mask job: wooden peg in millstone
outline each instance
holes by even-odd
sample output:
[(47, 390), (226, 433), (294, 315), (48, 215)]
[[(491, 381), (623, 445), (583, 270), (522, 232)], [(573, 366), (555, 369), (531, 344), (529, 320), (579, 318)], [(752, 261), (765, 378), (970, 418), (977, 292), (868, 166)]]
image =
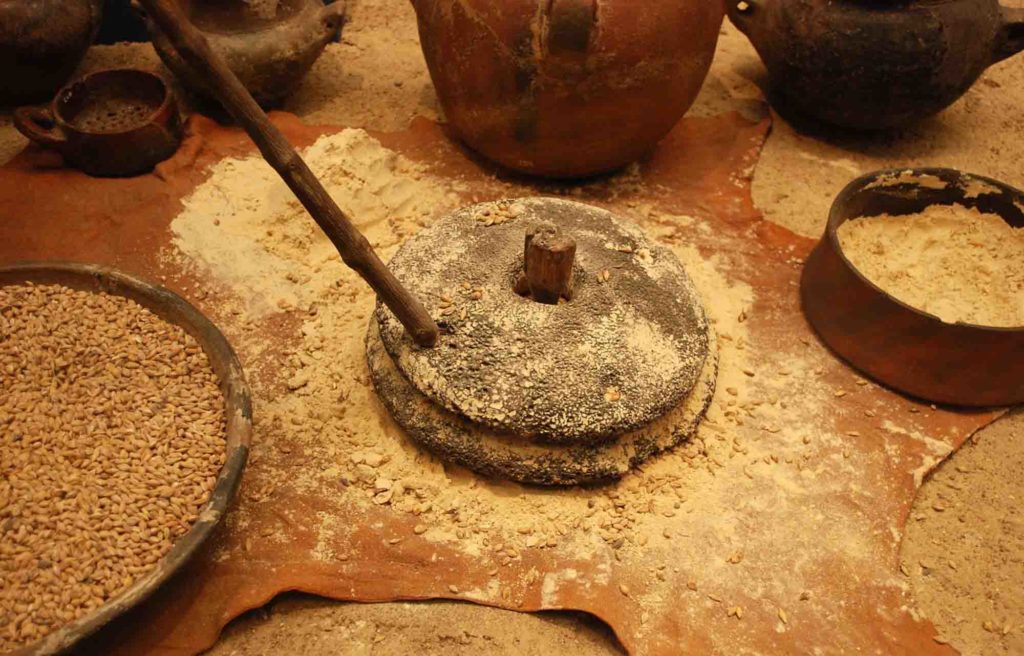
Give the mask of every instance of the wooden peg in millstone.
[(517, 285), (517, 291), (523, 295), (530, 295), (534, 301), (549, 304), (556, 304), (562, 299), (571, 300), (573, 291), (573, 270), (576, 251), (576, 243), (574, 239), (564, 234), (551, 224), (540, 224), (528, 230), (525, 237), (524, 272)]

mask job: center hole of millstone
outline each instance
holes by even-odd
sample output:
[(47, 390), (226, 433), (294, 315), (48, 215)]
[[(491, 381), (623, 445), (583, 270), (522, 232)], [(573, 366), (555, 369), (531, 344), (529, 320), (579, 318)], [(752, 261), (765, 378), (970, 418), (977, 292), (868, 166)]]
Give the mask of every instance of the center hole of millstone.
[(574, 239), (558, 230), (555, 226), (545, 223), (531, 227), (526, 233), (524, 249), (523, 270), (515, 285), (515, 291), (522, 296), (530, 298), (536, 302), (548, 304), (554, 304), (571, 301), (573, 296), (573, 284), (576, 243)]

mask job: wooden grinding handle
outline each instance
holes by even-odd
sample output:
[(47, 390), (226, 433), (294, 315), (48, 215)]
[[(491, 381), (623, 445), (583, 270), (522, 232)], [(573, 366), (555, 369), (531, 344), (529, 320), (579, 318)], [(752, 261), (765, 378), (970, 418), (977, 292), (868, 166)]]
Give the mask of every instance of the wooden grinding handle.
[(405, 289), (378, 257), (368, 242), (334, 201), (286, 138), (273, 124), (221, 57), (211, 49), (205, 38), (189, 21), (175, 0), (138, 0), (181, 57), (193, 70), (207, 81), (207, 86), (233, 118), (246, 130), (266, 160), (278, 173), (335, 246), (346, 264), (360, 274), (401, 322), (417, 344), (429, 347), (436, 343), (439, 332), (437, 326), (421, 303)]

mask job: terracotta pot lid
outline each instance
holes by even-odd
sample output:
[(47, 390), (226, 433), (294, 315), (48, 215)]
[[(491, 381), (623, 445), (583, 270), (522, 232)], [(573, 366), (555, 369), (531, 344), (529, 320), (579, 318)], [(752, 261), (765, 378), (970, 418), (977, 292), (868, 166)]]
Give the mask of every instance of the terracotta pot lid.
[[(443, 330), (437, 347), (426, 350), (415, 345), (389, 310), (378, 304), (377, 315), (381, 339), (399, 371), (417, 392), (444, 409), (481, 426), (528, 441), (584, 445), (608, 443), (665, 415), (686, 400), (700, 378), (709, 354), (708, 322), (692, 283), (675, 255), (649, 241), (638, 227), (601, 209), (560, 199), (532, 198), (480, 204), (455, 212), (420, 232), (400, 249), (389, 265), (397, 277), (425, 302)], [(572, 299), (555, 304), (540, 303), (515, 290), (523, 271), (525, 234), (541, 222), (576, 240)]]

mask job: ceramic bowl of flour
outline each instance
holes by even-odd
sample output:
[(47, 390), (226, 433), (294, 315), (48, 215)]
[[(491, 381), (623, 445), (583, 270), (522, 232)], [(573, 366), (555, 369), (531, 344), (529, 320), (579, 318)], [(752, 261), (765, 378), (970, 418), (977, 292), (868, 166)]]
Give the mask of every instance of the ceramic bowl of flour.
[(855, 368), (890, 387), (931, 402), (967, 406), (996, 406), (1024, 403), (1024, 193), (998, 181), (949, 169), (925, 168), (876, 171), (855, 180), (840, 193), (832, 207), (825, 234), (807, 260), (801, 282), (803, 312), (824, 342)]

